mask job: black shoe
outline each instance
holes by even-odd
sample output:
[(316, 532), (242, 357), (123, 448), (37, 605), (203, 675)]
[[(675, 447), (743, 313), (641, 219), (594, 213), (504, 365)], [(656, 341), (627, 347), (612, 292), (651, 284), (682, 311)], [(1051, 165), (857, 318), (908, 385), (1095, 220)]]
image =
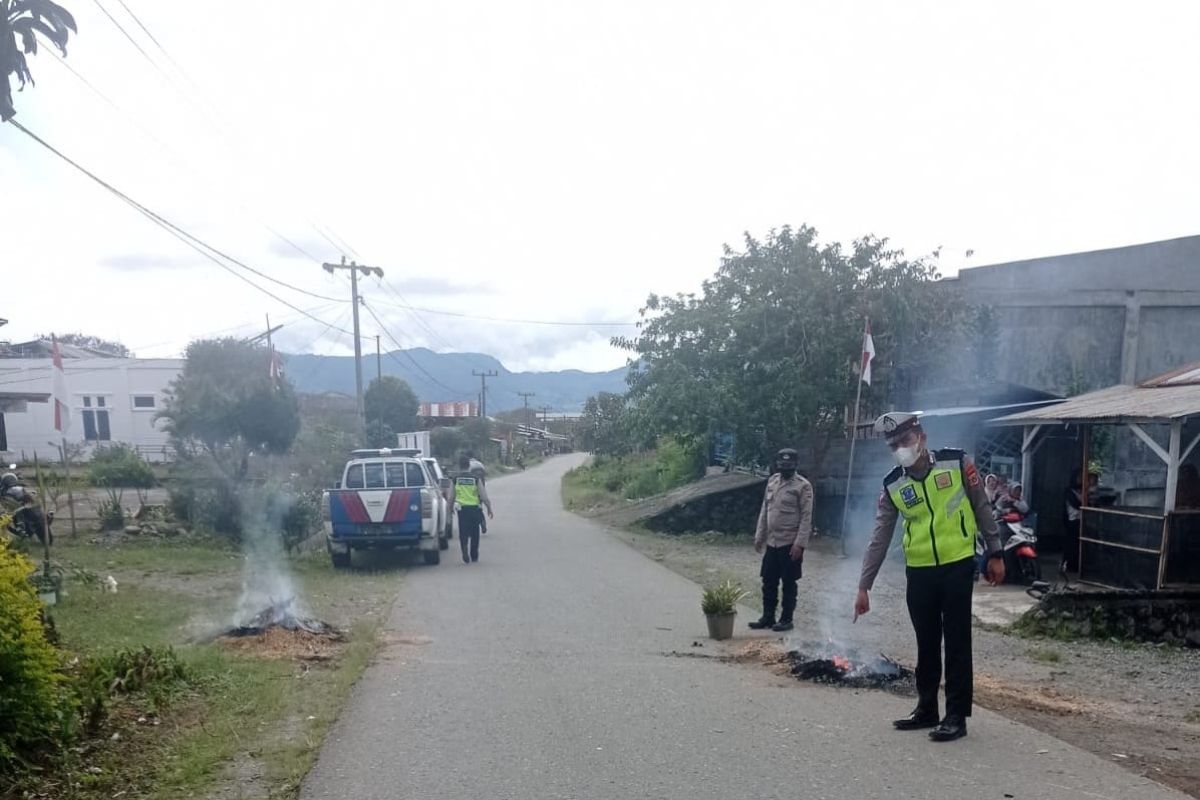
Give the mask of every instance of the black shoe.
[(948, 714), (929, 734), (931, 740), (939, 742), (948, 742), (967, 736), (966, 718), (962, 716)]
[(468, 555), (464, 553), (462, 557), (464, 563), (467, 564), (471, 563), (470, 559)]
[(898, 730), (904, 731), (935, 728), (940, 724), (939, 716), (936, 711), (926, 711), (918, 708), (904, 718), (893, 721), (893, 726)]
[(794, 626), (791, 620), (782, 620), (771, 627), (771, 630), (778, 632), (785, 632), (793, 630)]
[(755, 630), (771, 629), (775, 624), (775, 619), (773, 615), (771, 616), (764, 615), (759, 619), (748, 623), (749, 628)]

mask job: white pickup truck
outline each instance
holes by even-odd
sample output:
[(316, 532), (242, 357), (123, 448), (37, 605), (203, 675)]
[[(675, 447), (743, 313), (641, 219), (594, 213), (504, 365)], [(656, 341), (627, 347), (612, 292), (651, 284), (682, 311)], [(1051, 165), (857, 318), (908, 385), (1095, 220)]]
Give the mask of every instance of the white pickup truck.
[(420, 551), (425, 562), (432, 565), (440, 562), (440, 551), (448, 546), (444, 490), (430, 472), (427, 464), (409, 451), (374, 449), (353, 451), (343, 470), (343, 476), (335, 488), (326, 492), (325, 512), (328, 523), (327, 547), (334, 567), (350, 566), (353, 550), (370, 549), (414, 549)]

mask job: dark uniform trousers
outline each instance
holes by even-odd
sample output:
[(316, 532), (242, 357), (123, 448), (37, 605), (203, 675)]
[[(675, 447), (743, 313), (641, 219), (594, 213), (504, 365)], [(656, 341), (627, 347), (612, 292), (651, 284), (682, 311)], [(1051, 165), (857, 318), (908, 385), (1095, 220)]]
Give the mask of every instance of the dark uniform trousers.
[(458, 512), (459, 536), (462, 553), (464, 560), (478, 561), (479, 553), (480, 532), (485, 520), (482, 506), (461, 506)]
[(946, 715), (970, 716), (972, 707), (973, 671), (971, 634), (972, 622), (972, 595), (974, 583), (974, 558), (968, 558), (957, 562), (939, 566), (907, 568), (907, 604), (917, 640), (918, 656), (915, 676), (920, 710), (936, 713), (938, 706), (938, 691), (942, 676), (942, 642), (945, 641)]
[(790, 555), (791, 545), (779, 547), (767, 546), (764, 552), (760, 572), (762, 583), (763, 605), (764, 615), (773, 618), (779, 597), (779, 586), (782, 582), (782, 611), (780, 619), (791, 621), (797, 600), (798, 588), (797, 583), (802, 574), (802, 560), (793, 560)]

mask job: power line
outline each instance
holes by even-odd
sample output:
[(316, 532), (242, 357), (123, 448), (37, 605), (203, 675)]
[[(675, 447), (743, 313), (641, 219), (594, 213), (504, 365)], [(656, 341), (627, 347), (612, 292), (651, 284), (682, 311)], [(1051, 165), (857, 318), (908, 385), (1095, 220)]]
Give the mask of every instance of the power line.
[[(431, 314), (472, 320), (511, 324), (520, 324), (554, 326), (583, 327), (636, 327), (638, 322), (594, 321), (562, 321), (497, 317), (471, 314), (409, 305), (403, 307), (415, 311)], [(395, 307), (395, 303), (384, 303)]]
[[(8, 120), (11, 124), (48, 150), (103, 187), (156, 221), (160, 225), (181, 237), (262, 278), (289, 289), (315, 298), (335, 302), (345, 302), (341, 299), (319, 294), (288, 283), (252, 267), (218, 249), (161, 216), (122, 192), (75, 161), (15, 120)], [(295, 306), (271, 295), (292, 308), (300, 310)], [(267, 291), (252, 283), (250, 284), (263, 291)]]
[(332, 298), (312, 293), (273, 278), (232, 258), (175, 225), (97, 176), (70, 158), (15, 120), (10, 119), (9, 123), (92, 180), (134, 208), (201, 255), (278, 302), (322, 324), (327, 323), (248, 279), (215, 257), (212, 252), (249, 271), (294, 290), (315, 297), (336, 302), (343, 302), (338, 298)]
[[(408, 359), (414, 368), (424, 375), (431, 383), (457, 396), (469, 396), (469, 393), (458, 390), (448, 386), (437, 379), (415, 360), (405, 347), (400, 343), (370, 306), (363, 302), (363, 306), (377, 323), (380, 329), (389, 339)], [(389, 350), (389, 355), (399, 363), (398, 359)]]
[[(215, 121), (216, 113), (210, 108), (205, 108), (205, 102), (195, 82), (128, 5), (122, 0), (116, 0), (145, 34), (150, 39), (185, 80), (192, 86), (195, 97), (184, 91), (162, 67), (137, 41), (104, 6), (100, 0), (94, 0), (95, 3), (112, 23), (137, 50), (188, 104), (192, 105), (204, 118), (205, 123), (212, 128), (227, 145), (229, 138), (227, 134)], [(336, 242), (311, 221), (309, 225), (337, 251), (349, 251), (357, 256), (357, 252), (347, 243), (339, 237)], [(299, 252), (319, 263), (321, 260), (267, 226), (269, 230)]]

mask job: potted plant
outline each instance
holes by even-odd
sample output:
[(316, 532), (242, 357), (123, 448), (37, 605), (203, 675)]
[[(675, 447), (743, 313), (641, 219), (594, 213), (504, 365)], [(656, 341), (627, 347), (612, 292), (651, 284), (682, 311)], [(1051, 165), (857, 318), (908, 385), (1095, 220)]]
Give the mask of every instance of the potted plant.
[(737, 604), (748, 594), (739, 587), (728, 580), (718, 586), (706, 589), (702, 597), (702, 611), (706, 614), (710, 638), (723, 641), (732, 637)]

